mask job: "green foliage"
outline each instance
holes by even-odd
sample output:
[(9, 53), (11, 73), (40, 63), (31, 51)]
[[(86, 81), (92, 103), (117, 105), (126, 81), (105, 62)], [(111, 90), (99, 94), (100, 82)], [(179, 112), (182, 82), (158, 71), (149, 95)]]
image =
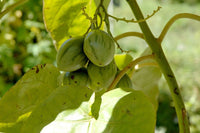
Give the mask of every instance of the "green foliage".
[[(158, 103), (157, 98), (159, 93), (158, 84), (159, 81), (161, 77), (161, 73), (160, 69), (155, 65), (157, 65), (156, 61), (152, 59), (148, 59), (148, 60), (143, 61), (138, 64), (137, 68), (133, 72), (129, 72), (129, 74), (131, 77), (132, 82), (135, 90), (136, 89), (143, 91), (150, 99), (150, 100), (153, 104), (156, 109), (158, 108)], [(141, 54), (144, 55), (148, 55), (152, 51), (148, 48)], [(146, 78), (143, 78), (144, 77)]]
[[(23, 5), (18, 7), (4, 16), (0, 21), (0, 83), (0, 97), (2, 97), (7, 90), (11, 88), (22, 76), (26, 72), (34, 66), (38, 64), (42, 64), (47, 63), (51, 64), (54, 63), (56, 52), (49, 35), (46, 30), (43, 22), (42, 7), (42, 1), (36, 0), (31, 0)], [(4, 0), (0, 2), (4, 7), (4, 9), (10, 5), (19, 1), (9, 0)]]
[(56, 42), (55, 43), (57, 49), (59, 48), (64, 41), (70, 38), (70, 36), (74, 37), (77, 36), (82, 36), (86, 32), (90, 25), (90, 21), (86, 19), (86, 18), (82, 13), (82, 8), (86, 6), (86, 10), (89, 15), (93, 15), (95, 10), (95, 4), (93, 0), (75, 0), (77, 1), (71, 0), (60, 0), (59, 2), (55, 1), (44, 0), (44, 18), (46, 26), (52, 37)]
[(57, 76), (59, 75), (59, 71), (52, 65), (48, 65), (43, 64), (45, 65), (38, 65), (34, 67), (25, 74), (22, 79), (19, 80), (15, 86), (14, 86), (4, 95), (0, 101), (0, 108), (1, 106), (0, 114), (4, 114), (5, 115), (0, 115), (0, 122), (15, 122), (18, 118), (20, 116), (30, 111), (39, 103), (45, 99), (48, 95), (52, 93), (53, 90), (58, 87), (57, 84)]
[[(65, 110), (72, 110), (78, 108), (83, 101), (87, 101), (90, 97), (92, 93), (93, 92), (86, 87), (80, 87), (82, 88), (75, 86), (64, 86), (56, 89), (54, 93), (53, 93), (37, 106), (33, 111), (30, 116), (27, 120), (23, 125), (21, 132), (22, 133), (26, 133), (28, 132), (33, 133), (37, 133), (46, 125), (55, 119), (58, 113)], [(56, 109), (55, 107), (56, 105)]]
[[(56, 133), (60, 132), (75, 133), (85, 133), (89, 132), (102, 133), (130, 133), (134, 132), (139, 133), (151, 133), (155, 132), (156, 126), (156, 116), (162, 114), (163, 108), (171, 106), (168, 98), (160, 99), (163, 102), (159, 104), (161, 108), (158, 108), (158, 100), (157, 98), (159, 93), (158, 84), (161, 77), (161, 69), (165, 76), (170, 70), (170, 66), (164, 62), (165, 59), (161, 49), (154, 49), (160, 46), (159, 38), (152, 37), (149, 41), (147, 41), (151, 34), (145, 35), (150, 31), (142, 26), (145, 22), (140, 25), (143, 29), (142, 37), (149, 45), (153, 47), (153, 53), (148, 47), (138, 58), (134, 59), (130, 54), (121, 54), (115, 55), (115, 47), (114, 39), (110, 31), (109, 14), (105, 13), (110, 0), (105, 1), (93, 0), (79, 0), (75, 1), (69, 0), (60, 0), (50, 1), (44, 0), (43, 6), (44, 18), (46, 26), (54, 41), (55, 47), (58, 51), (57, 56), (57, 68), (53, 65), (48, 64), (41, 65), (37, 65), (25, 73), (23, 77), (0, 99), (0, 132), (11, 133)], [(48, 54), (53, 51), (49, 48), (53, 45), (48, 41), (49, 37), (45, 38), (48, 33), (41, 34), (45, 29), (43, 23), (29, 20), (26, 21), (25, 27), (21, 25), (21, 19), (18, 19), (13, 23), (8, 23), (14, 27), (8, 29), (13, 38), (8, 41), (5, 38), (1, 40), (0, 51), (1, 52), (0, 59), (0, 70), (5, 76), (0, 78), (0, 87), (2, 86), (1, 82), (5, 80), (6, 75), (13, 75), (13, 71), (10, 70), (16, 65), (15, 56), (21, 56), (18, 52), (28, 50), (22, 56), (23, 57), (30, 53), (40, 59), (28, 58), (25, 59), (25, 64), (31, 60), (36, 60), (41, 63), (56, 54)], [(181, 117), (186, 118), (184, 112), (184, 105), (176, 87), (171, 93), (174, 100), (176, 109), (181, 109), (182, 112), (177, 112), (178, 119), (180, 120), (180, 113), (182, 113)], [(157, 117), (157, 125), (160, 126), (164, 125), (172, 129), (174, 128), (172, 124), (162, 122), (168, 117), (166, 116), (171, 115), (170, 120), (176, 119), (175, 113), (172, 108), (169, 112), (163, 113), (163, 117)], [(172, 72), (172, 75), (167, 75), (170, 79), (169, 83), (171, 88), (177, 85)], [(22, 36), (28, 33), (27, 29), (32, 30), (34, 34), (29, 36)], [(41, 53), (49, 55), (44, 60), (39, 57)], [(12, 28), (18, 30), (19, 35), (10, 32)], [(17, 48), (17, 53), (11, 51), (16, 48), (15, 44), (23, 44)], [(101, 30), (105, 22), (108, 31)], [(0, 33), (0, 37), (7, 33), (7, 29)], [(188, 125), (183, 125), (181, 120), (178, 124), (182, 126), (188, 127)], [(12, 45), (8, 45), (12, 40), (17, 40)], [(31, 2), (26, 4), (31, 6), (31, 4), (39, 2)], [(167, 132), (172, 132), (175, 130), (167, 130)], [(93, 56), (88, 53), (93, 51)], [(5, 63), (5, 59), (11, 61)], [(96, 27), (92, 27), (95, 22)], [(159, 61), (159, 56), (163, 60)], [(3, 25), (8, 24), (5, 21)], [(5, 89), (0, 91), (4, 93)], [(88, 43), (90, 46), (85, 47)], [(22, 67), (18, 65), (14, 67)], [(19, 25), (15, 22), (20, 22)], [(8, 70), (5, 75), (5, 70)], [(137, 3), (133, 0), (129, 0), (131, 1)], [(89, 47), (93, 48), (91, 51)], [(77, 58), (82, 60), (75, 60)], [(26, 46), (25, 42), (28, 42)], [(92, 46), (97, 45), (97, 47)]]
[[(79, 132), (85, 133), (89, 132), (102, 133), (112, 132), (116, 133), (129, 132), (144, 133), (142, 132), (154, 133), (155, 117), (156, 113), (154, 107), (145, 95), (140, 91), (127, 92), (120, 89), (116, 89), (102, 95), (102, 100), (98, 119), (95, 119), (89, 115), (89, 104), (87, 103), (82, 104), (78, 109), (72, 112), (66, 111), (62, 112), (51, 124), (45, 127), (42, 131), (42, 133), (53, 133), (61, 131), (66, 132), (80, 133)], [(72, 120), (73, 116), (79, 116)], [(57, 126), (62, 123), (64, 124), (61, 126)], [(52, 128), (55, 131), (51, 131)], [(139, 121), (136, 119), (140, 119)]]

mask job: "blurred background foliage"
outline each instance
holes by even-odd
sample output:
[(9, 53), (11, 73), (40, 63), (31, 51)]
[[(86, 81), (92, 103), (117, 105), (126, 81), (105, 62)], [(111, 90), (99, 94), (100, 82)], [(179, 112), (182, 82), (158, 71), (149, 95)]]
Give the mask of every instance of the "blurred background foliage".
[[(0, 20), (0, 98), (4, 95), (6, 91), (10, 89), (19, 79), (26, 72), (34, 66), (38, 64), (50, 63), (55, 64), (56, 51), (50, 36), (46, 30), (43, 20), (42, 7), (42, 0), (29, 0), (28, 2), (10, 12)], [(200, 61), (199, 55), (200, 51), (200, 22), (186, 19), (182, 19), (173, 24), (162, 44), (165, 53), (181, 87), (182, 94), (188, 110), (192, 133), (200, 133), (200, 70)], [(158, 6), (162, 7), (158, 13), (148, 20), (150, 26), (153, 33), (158, 36), (169, 19), (175, 14), (185, 12), (192, 13), (200, 15), (200, 0), (138, 0), (139, 5), (140, 5), (145, 16), (152, 13)], [(159, 107), (157, 117), (157, 126), (156, 133), (178, 133), (178, 123), (169, 90), (164, 79), (162, 79), (160, 83)], [(131, 50), (134, 58), (137, 58), (147, 46), (143, 40), (133, 37), (121, 39), (119, 42), (122, 48), (127, 50)], [(110, 14), (120, 17), (133, 18), (131, 11), (125, 1), (117, 0), (113, 0), (109, 10)], [(128, 31), (140, 31), (138, 25), (133, 23), (117, 22), (111, 19), (112, 25), (112, 31), (115, 36)], [(1, 3), (0, 9), (3, 10), (9, 5), (10, 5), (18, 0), (3, 0)]]
[[(42, 0), (29, 0), (28, 2), (22, 5), (10, 12), (6, 15), (0, 20), (0, 97), (14, 84), (15, 84), (22, 75), (31, 68), (37, 64), (52, 63), (55, 61), (56, 52), (52, 43), (52, 41), (46, 30), (43, 22), (42, 5)], [(7, 0), (5, 3), (4, 8), (16, 2), (16, 0)]]

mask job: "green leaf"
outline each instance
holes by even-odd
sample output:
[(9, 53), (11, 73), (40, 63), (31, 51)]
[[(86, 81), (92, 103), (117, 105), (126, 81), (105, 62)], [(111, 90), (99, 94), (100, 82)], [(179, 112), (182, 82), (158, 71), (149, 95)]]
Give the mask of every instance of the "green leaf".
[(82, 8), (86, 6), (86, 11), (89, 16), (93, 17), (96, 8), (95, 4), (93, 0), (54, 0), (52, 1), (48, 0), (44, 0), (44, 8), (43, 6), (44, 19), (46, 26), (47, 30), (50, 32), (52, 37), (56, 42), (55, 44), (58, 49), (65, 40), (69, 39), (70, 36), (74, 37), (77, 36), (81, 36), (86, 32), (90, 25), (90, 21), (82, 14)]
[(67, 110), (63, 111), (59, 114), (58, 115), (55, 120), (48, 125), (43, 128), (41, 132), (42, 133), (87, 133), (90, 122), (91, 121), (94, 119), (89, 115), (90, 109), (89, 103), (87, 102), (83, 102), (79, 108), (75, 110)]
[[(57, 88), (57, 78), (60, 73), (59, 72), (55, 66), (48, 64), (46, 65), (38, 65), (33, 68), (26, 73), (8, 92), (4, 95), (0, 101), (0, 123), (11, 123), (15, 122), (19, 117), (20, 116), (25, 114), (31, 111), (41, 102), (50, 94), (51, 94), (53, 90)], [(0, 125), (1, 128), (1, 124)]]
[(152, 104), (146, 96), (140, 91), (133, 90), (132, 92), (127, 92), (120, 89), (116, 89), (106, 93), (102, 95), (102, 101), (99, 112), (99, 116), (97, 120), (90, 116), (90, 109), (89, 103), (84, 103), (76, 110), (72, 112), (68, 110), (61, 113), (58, 116), (52, 123), (43, 128), (42, 133), (81, 133), (89, 133), (87, 132), (96, 133), (103, 133), (101, 132), (109, 133), (107, 132), (114, 133), (153, 133), (155, 128), (156, 116), (156, 112)]
[(99, 117), (93, 128), (92, 128), (94, 132), (97, 131), (101, 133), (104, 128), (103, 133), (109, 133), (107, 132), (114, 133), (153, 133), (155, 129), (156, 117), (156, 112), (152, 104), (146, 96), (141, 91), (137, 91), (133, 90), (130, 94), (120, 89), (116, 89), (109, 92), (102, 96), (102, 104)]
[(0, 123), (0, 131), (7, 133), (20, 133), (20, 130), (25, 120), (26, 122), (27, 119), (30, 115), (30, 113), (27, 113), (21, 116), (20, 117), (15, 123)]
[[(144, 92), (150, 99), (154, 106), (156, 110), (158, 106), (157, 98), (159, 93), (158, 87), (158, 83), (162, 75), (160, 70), (158, 66), (156, 66), (156, 61), (152, 59), (148, 59), (141, 62), (138, 66), (139, 66), (138, 69), (135, 70), (131, 77), (131, 79), (133, 83), (134, 89), (140, 90)], [(151, 54), (151, 50), (148, 48), (143, 52), (142, 56)]]
[(47, 97), (45, 101), (40, 104), (35, 108), (30, 116), (24, 124), (20, 133), (36, 133), (40, 132), (41, 129), (48, 124), (53, 121), (60, 112), (66, 110), (71, 110), (71, 111), (79, 107), (83, 101), (85, 101), (89, 100), (90, 97), (93, 92), (88, 88), (87, 87), (69, 86), (58, 87), (49, 97)]

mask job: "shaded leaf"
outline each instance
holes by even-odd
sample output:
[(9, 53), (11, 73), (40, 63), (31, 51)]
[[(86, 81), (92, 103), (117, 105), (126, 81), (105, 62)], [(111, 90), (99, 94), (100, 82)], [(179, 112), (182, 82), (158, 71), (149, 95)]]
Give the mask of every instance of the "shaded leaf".
[(56, 89), (50, 96), (45, 99), (45, 101), (40, 104), (35, 108), (30, 116), (24, 124), (22, 129), (20, 133), (36, 133), (40, 132), (41, 129), (48, 124), (53, 121), (60, 112), (66, 110), (73, 110), (79, 107), (83, 101), (88, 101), (92, 93), (92, 91), (86, 87), (70, 86), (64, 86)]
[(55, 66), (48, 64), (46, 65), (38, 65), (33, 68), (26, 73), (8, 92), (4, 95), (0, 101), (0, 123), (10, 123), (15, 122), (18, 118), (20, 116), (31, 111), (35, 108), (35, 106), (44, 100), (50, 93), (57, 88), (57, 78), (60, 73), (59, 72)]
[[(158, 87), (158, 83), (162, 75), (160, 70), (158, 66), (156, 66), (156, 61), (152, 59), (148, 59), (143, 61), (138, 65), (138, 68), (134, 70), (133, 74), (131, 75), (131, 79), (133, 83), (134, 89), (140, 90), (144, 92), (150, 99), (152, 103), (153, 103), (155, 108), (157, 109), (158, 105), (157, 97), (158, 97), (159, 92)], [(142, 56), (151, 54), (151, 50), (148, 48), (143, 52)]]

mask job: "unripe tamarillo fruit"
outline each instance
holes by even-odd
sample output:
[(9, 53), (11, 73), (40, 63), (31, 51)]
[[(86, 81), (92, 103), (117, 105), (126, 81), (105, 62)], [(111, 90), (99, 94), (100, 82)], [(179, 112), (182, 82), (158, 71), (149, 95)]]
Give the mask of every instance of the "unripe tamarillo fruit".
[(66, 85), (73, 85), (77, 86), (88, 87), (90, 80), (89, 82), (89, 77), (86, 69), (79, 69), (79, 70), (71, 72), (66, 72), (63, 78), (63, 83), (64, 87)]
[(116, 88), (133, 88), (133, 85), (131, 80), (127, 74), (125, 74), (120, 80), (116, 86)]
[(127, 66), (133, 59), (133, 57), (128, 53), (125, 53), (121, 54), (116, 54), (114, 55), (114, 59), (116, 64), (119, 69), (120, 70), (121, 70)]
[(102, 67), (97, 66), (90, 62), (88, 65), (87, 69), (90, 80), (90, 84), (89, 89), (90, 87), (93, 91), (97, 92), (103, 90), (101, 89), (105, 89), (108, 88), (110, 84), (111, 84), (115, 77), (117, 71), (117, 67), (114, 61), (114, 59), (111, 63), (106, 66)]
[(74, 37), (76, 38), (71, 38), (64, 42), (60, 48), (57, 54), (56, 60), (58, 68), (63, 71), (68, 71), (68, 72), (77, 70), (83, 67), (86, 63), (88, 59), (87, 58), (83, 51), (83, 49), (84, 37)]
[(90, 61), (94, 64), (98, 66), (105, 66), (107, 65), (113, 60), (115, 51), (115, 44), (113, 38), (107, 33), (101, 30), (94, 30), (90, 32), (89, 32), (85, 38), (83, 47), (84, 51), (84, 52)]

